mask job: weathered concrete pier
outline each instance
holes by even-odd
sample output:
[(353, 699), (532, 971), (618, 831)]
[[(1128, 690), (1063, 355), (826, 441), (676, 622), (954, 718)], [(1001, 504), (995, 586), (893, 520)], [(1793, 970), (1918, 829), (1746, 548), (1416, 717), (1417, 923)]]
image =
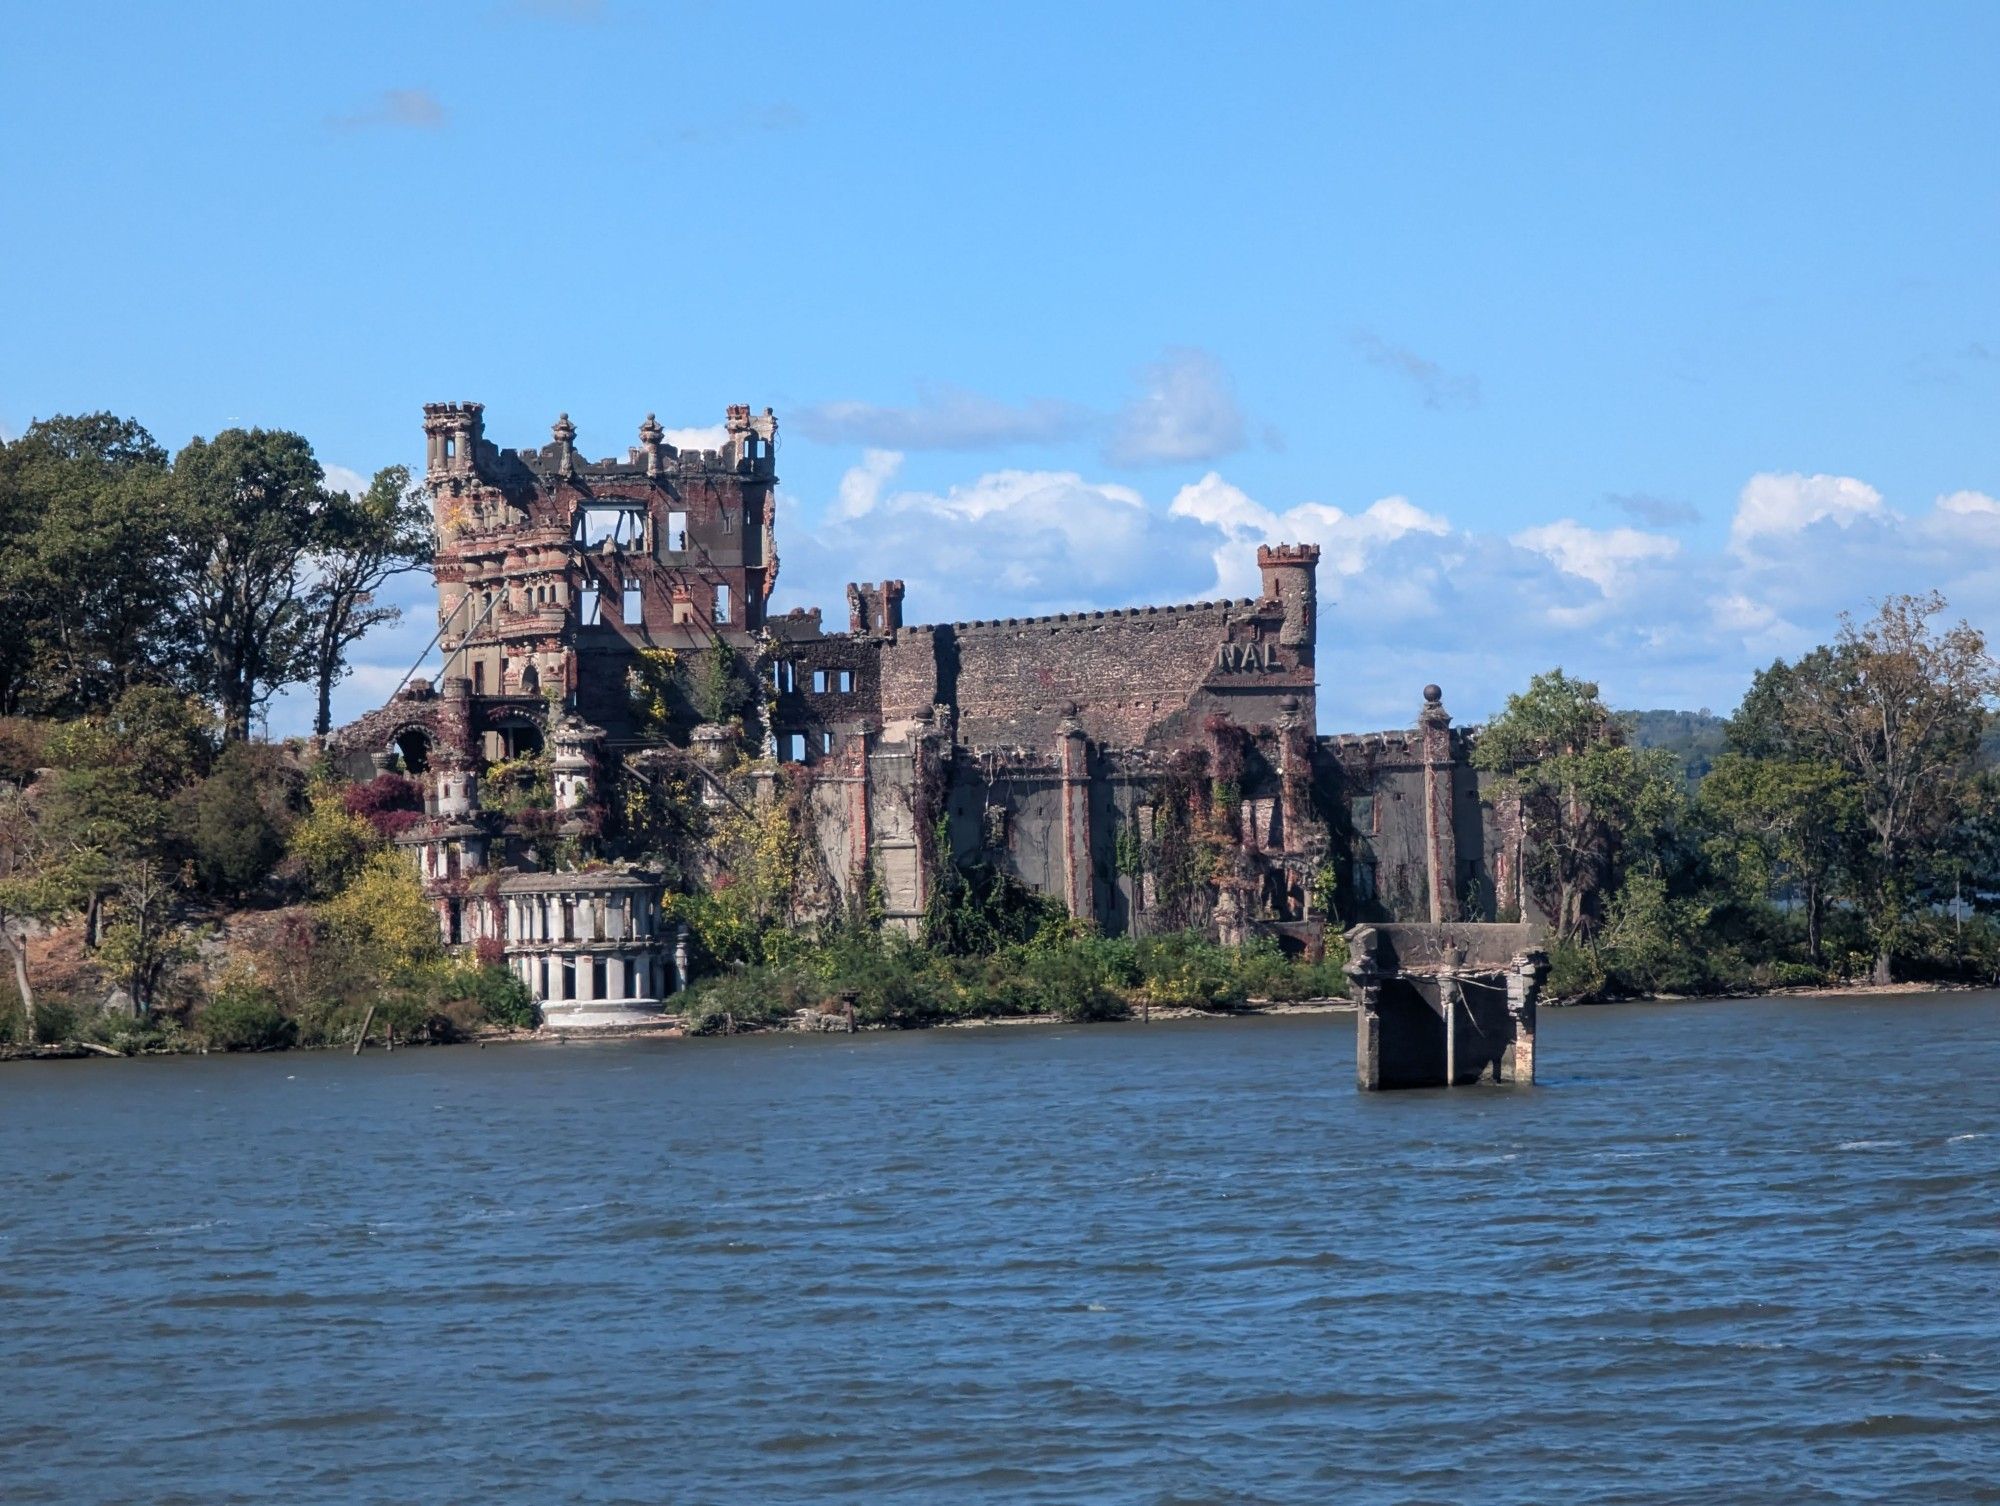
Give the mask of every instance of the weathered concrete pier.
[(1525, 923), (1364, 924), (1347, 932), (1350, 956), (1346, 969), (1357, 1005), (1357, 1084), (1362, 1089), (1451, 1086), (1484, 1082), (1530, 1084), (1535, 1078), (1536, 1003), (1549, 966), (1541, 927)]

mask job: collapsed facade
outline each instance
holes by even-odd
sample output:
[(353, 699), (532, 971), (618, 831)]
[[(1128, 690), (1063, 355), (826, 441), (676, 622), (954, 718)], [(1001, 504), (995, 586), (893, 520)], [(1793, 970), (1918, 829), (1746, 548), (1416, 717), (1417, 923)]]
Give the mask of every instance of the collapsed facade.
[(423, 782), (425, 818), (405, 835), (450, 944), (496, 949), (532, 989), (552, 1024), (609, 1024), (653, 1014), (687, 969), (661, 907), (663, 881), (621, 825), (622, 792), (671, 770), (701, 783), (708, 803), (757, 803), (788, 783), (822, 884), (809, 908), (845, 908), (915, 934), (944, 873), (982, 871), (1014, 881), (1112, 934), (1199, 927), (1233, 940), (1259, 932), (1311, 951), (1330, 924), (1520, 920), (1526, 911), (1519, 815), (1469, 762), (1474, 734), (1455, 727), (1432, 685), (1410, 729), (1332, 736), (1317, 734), (1317, 545), (1262, 547), (1257, 597), (994, 620), (907, 625), (901, 580), (850, 584), (845, 631), (829, 630), (819, 609), (768, 615), (777, 574), (775, 416), (730, 406), (719, 450), (676, 449), (650, 414), (623, 458), (584, 460), (566, 415), (542, 448), (499, 449), (485, 437), (480, 403), (425, 406), (426, 471), (440, 539), (435, 565), (444, 670), (335, 734), (331, 750), (356, 777), (398, 768)]

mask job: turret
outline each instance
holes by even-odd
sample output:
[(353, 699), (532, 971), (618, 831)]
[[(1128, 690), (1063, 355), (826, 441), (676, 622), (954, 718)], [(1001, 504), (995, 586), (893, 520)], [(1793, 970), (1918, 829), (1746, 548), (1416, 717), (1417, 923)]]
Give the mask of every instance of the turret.
[(902, 580), (886, 580), (878, 586), (871, 582), (847, 585), (847, 594), (850, 611), (850, 632), (857, 635), (891, 636), (903, 625), (902, 606), (905, 588)]
[(432, 480), (450, 476), (471, 476), (474, 472), (477, 449), (483, 438), (483, 404), (476, 402), (460, 403), (430, 403), (424, 405), (424, 427), (426, 438), (426, 474)]
[(1316, 641), (1316, 570), (1321, 551), (1317, 544), (1259, 546), (1257, 559), (1262, 577), (1262, 597), (1282, 604), (1284, 620), (1279, 639), (1280, 645), (1309, 647)]

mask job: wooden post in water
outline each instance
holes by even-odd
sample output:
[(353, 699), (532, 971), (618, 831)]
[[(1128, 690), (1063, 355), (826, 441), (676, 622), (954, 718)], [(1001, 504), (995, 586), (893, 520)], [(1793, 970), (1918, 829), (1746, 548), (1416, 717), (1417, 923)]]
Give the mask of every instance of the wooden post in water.
[(372, 1003), (367, 1009), (362, 1026), (353, 1047), (351, 1054), (355, 1056), (359, 1055), (371, 1025), (375, 1011), (375, 1007)]

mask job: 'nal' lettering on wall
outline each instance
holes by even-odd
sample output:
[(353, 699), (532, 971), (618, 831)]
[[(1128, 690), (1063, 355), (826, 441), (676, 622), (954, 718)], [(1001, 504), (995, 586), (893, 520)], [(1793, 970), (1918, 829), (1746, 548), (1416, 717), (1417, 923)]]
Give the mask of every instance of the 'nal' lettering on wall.
[(1225, 672), (1254, 672), (1275, 670), (1279, 667), (1273, 645), (1262, 643), (1224, 643), (1217, 648), (1215, 662), (1216, 668)]

